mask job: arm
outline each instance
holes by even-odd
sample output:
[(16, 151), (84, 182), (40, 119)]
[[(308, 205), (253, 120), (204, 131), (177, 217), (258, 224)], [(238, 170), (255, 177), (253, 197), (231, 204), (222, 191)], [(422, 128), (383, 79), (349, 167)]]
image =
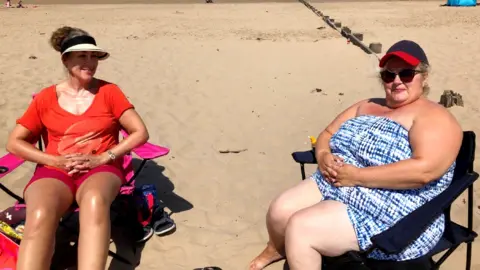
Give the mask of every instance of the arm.
[(43, 93), (42, 92), (34, 98), (23, 115), (17, 120), (17, 124), (9, 135), (8, 141), (6, 147), (7, 151), (20, 158), (34, 163), (53, 166), (56, 161), (55, 157), (45, 153), (36, 148), (33, 144), (40, 138), (41, 132), (44, 128), (43, 124), (41, 120), (42, 105), (45, 101)]
[(17, 124), (9, 136), (8, 141), (6, 147), (7, 151), (11, 153), (16, 156), (28, 161), (39, 164), (53, 166), (55, 162), (55, 157), (46, 153), (41, 151), (32, 144), (36, 139), (34, 134), (30, 130), (19, 124)]
[[(121, 126), (128, 132), (129, 136), (123, 140), (117, 145), (110, 150), (114, 155), (118, 157), (123, 156), (129, 152), (133, 149), (147, 142), (149, 138), (149, 134), (143, 121), (135, 110), (132, 108), (127, 110), (123, 113), (119, 119)], [(104, 160), (109, 160), (109, 157), (107, 153), (103, 153)]]
[[(128, 153), (133, 149), (147, 142), (149, 138), (149, 134), (143, 121), (120, 88), (114, 84), (108, 84), (108, 92), (109, 104), (111, 111), (122, 127), (125, 129), (129, 136), (125, 138), (117, 145), (111, 148), (110, 150), (117, 158), (123, 156)], [(110, 161), (108, 153), (102, 153), (103, 161)]]
[(444, 108), (439, 107), (429, 108), (430, 112), (425, 112), (419, 117), (415, 119), (409, 133), (410, 142), (412, 150), (412, 158), (381, 166), (377, 166), (358, 169), (356, 176), (357, 185), (372, 188), (405, 189), (410, 189), (419, 188), (441, 177), (448, 169), (454, 161), (460, 149), (462, 141), (462, 130), (455, 118), (447, 111)]
[(334, 133), (337, 132), (341, 125), (346, 121), (352, 118), (356, 117), (359, 107), (363, 104), (367, 102), (367, 100), (363, 100), (351, 106), (339, 114), (320, 134), (317, 139), (317, 142), (315, 146), (315, 156), (317, 160), (320, 160), (319, 156), (323, 153), (331, 153), (331, 148), (330, 150), (329, 142)]

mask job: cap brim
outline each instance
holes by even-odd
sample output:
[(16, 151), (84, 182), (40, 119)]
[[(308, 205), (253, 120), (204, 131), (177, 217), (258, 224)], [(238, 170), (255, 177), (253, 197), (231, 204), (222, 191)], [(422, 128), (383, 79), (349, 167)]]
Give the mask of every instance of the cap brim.
[(108, 58), (110, 56), (108, 52), (97, 46), (92, 44), (80, 44), (70, 47), (61, 54), (64, 55), (65, 53), (72, 52), (87, 51), (98, 52), (99, 54), (99, 60), (104, 60)]
[(398, 51), (396, 52), (392, 52), (387, 54), (382, 57), (379, 63), (379, 66), (383, 68), (388, 60), (389, 60), (393, 57), (397, 57), (401, 59), (407, 63), (413, 66), (417, 66), (420, 62), (421, 61), (405, 52)]

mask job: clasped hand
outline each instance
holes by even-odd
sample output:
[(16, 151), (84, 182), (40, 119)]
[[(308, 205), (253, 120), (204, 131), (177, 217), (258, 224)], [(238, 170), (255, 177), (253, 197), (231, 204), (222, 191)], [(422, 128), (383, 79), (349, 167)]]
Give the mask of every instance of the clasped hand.
[(319, 155), (318, 160), (318, 166), (320, 172), (326, 180), (332, 184), (337, 187), (343, 187), (356, 186), (357, 182), (355, 177), (358, 175), (358, 168), (352, 165), (345, 164), (343, 158), (334, 155), (328, 152), (324, 152)]
[(55, 159), (55, 164), (54, 166), (66, 171), (69, 175), (73, 175), (79, 173), (85, 173), (94, 168), (108, 163), (109, 160), (102, 155), (93, 155), (85, 154), (76, 153), (72, 154), (68, 154), (63, 156), (57, 156)]

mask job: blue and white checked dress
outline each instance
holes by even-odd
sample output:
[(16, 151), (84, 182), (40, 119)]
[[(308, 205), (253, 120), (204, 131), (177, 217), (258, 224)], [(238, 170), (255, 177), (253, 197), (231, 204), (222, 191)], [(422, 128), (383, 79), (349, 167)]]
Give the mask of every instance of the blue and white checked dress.
[[(435, 197), (449, 186), (453, 177), (455, 164), (454, 162), (442, 177), (419, 189), (400, 190), (384, 189), (374, 189), (362, 187), (335, 187), (325, 180), (318, 170), (311, 176), (316, 182), (325, 200), (334, 200), (339, 201), (347, 205), (347, 211), (356, 233), (360, 249), (363, 251), (368, 249), (372, 244), (369, 238), (382, 232), (423, 204)], [(330, 145), (332, 153), (344, 158), (344, 162), (360, 168), (387, 164), (410, 158), (412, 154), (409, 141), (408, 132), (402, 125), (386, 117), (364, 115), (347, 120), (331, 138)], [(423, 256), (433, 248), (442, 236), (444, 229), (444, 218), (442, 214), (430, 225), (420, 237), (399, 254), (393, 255), (388, 255), (378, 250), (372, 252), (369, 257), (379, 260), (395, 260), (399, 261), (413, 259)]]

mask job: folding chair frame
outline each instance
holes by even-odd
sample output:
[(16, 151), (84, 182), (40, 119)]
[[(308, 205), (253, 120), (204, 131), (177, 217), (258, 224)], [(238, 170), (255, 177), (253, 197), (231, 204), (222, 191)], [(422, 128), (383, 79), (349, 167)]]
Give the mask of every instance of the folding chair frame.
[[(79, 232), (69, 227), (65, 223), (76, 213), (73, 211), (68, 211), (59, 223), (59, 225), (69, 231), (69, 232), (78, 236)], [(144, 167), (146, 162), (151, 159), (143, 158), (138, 168), (135, 170), (133, 175), (123, 186), (133, 187), (132, 183), (136, 178)], [(17, 200), (18, 204), (25, 204), (24, 198), (23, 198), (15, 193), (9, 189), (2, 183), (0, 183), (0, 189), (2, 190), (10, 196)], [(109, 256), (122, 262), (131, 265), (136, 265), (119, 255), (114, 252), (109, 250), (108, 253)], [(38, 146), (39, 150), (43, 151), (42, 138), (38, 142)], [(0, 166), (1, 173), (7, 172), (8, 168)], [(76, 208), (76, 203), (73, 202), (72, 209), (74, 205)]]
[[(472, 243), (478, 235), (473, 230), (473, 183), (478, 179), (479, 175), (473, 168), (475, 153), (475, 133), (471, 131), (464, 131), (462, 146), (458, 155), (454, 178), (451, 185), (443, 192), (433, 199), (411, 213), (389, 229), (371, 238), (373, 245), (367, 252), (348, 252), (341, 256), (333, 258), (325, 257), (323, 269), (329, 270), (340, 269), (344, 270), (351, 269), (377, 270), (384, 269), (392, 270), (401, 269), (409, 270), (418, 269), (438, 269), (445, 260), (463, 243), (467, 243), (466, 262), (466, 269), (471, 270)], [(445, 217), (445, 231), (443, 237), (434, 249), (428, 254), (418, 259), (400, 262), (392, 261), (379, 261), (366, 258), (370, 252), (377, 248), (392, 255), (398, 253), (421, 234), (427, 224), (443, 213)], [(468, 190), (468, 219), (466, 228), (451, 221), (450, 212), (451, 204), (466, 190)], [(314, 148), (309, 151), (292, 153), (293, 158), (300, 166), (302, 180), (306, 178), (305, 169), (305, 164), (317, 164)], [(441, 258), (435, 261), (431, 257), (444, 251), (448, 251)]]

